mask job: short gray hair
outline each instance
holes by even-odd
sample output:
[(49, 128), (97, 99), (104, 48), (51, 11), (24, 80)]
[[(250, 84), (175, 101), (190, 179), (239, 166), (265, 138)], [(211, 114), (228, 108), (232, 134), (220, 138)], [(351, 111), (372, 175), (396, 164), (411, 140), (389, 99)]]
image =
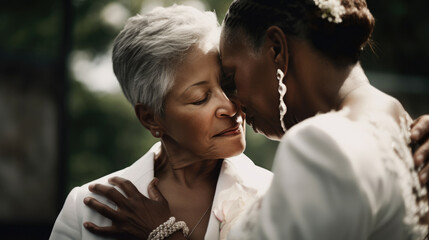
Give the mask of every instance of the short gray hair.
[(134, 106), (138, 103), (144, 104), (158, 114), (162, 113), (165, 96), (172, 87), (176, 70), (192, 47), (197, 46), (206, 51), (216, 48), (218, 51), (219, 43), (220, 28), (215, 14), (209, 11), (203, 12), (188, 6), (175, 5), (165, 8), (159, 6), (146, 14), (134, 16), (130, 18), (124, 28), (115, 39), (112, 58), (114, 72), (128, 101)]

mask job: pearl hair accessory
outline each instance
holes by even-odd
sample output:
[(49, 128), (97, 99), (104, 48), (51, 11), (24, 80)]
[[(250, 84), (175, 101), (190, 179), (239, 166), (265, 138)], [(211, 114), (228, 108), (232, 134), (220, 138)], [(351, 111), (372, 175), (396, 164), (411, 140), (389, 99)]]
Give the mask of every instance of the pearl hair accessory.
[(314, 0), (314, 2), (318, 8), (319, 7), (322, 11), (322, 16), (321, 16), (323, 19), (327, 19), (329, 22), (340, 23), (342, 22), (341, 16), (346, 13), (344, 6), (342, 6), (341, 1), (342, 0)]
[(286, 127), (285, 127), (283, 119), (285, 114), (286, 114), (287, 110), (286, 104), (284, 103), (283, 99), (286, 93), (287, 89), (286, 85), (283, 83), (284, 73), (279, 69), (277, 69), (277, 73), (276, 76), (279, 83), (278, 91), (280, 96), (279, 98), (280, 104), (279, 103), (280, 120), (281, 126), (284, 132), (286, 132)]
[(188, 238), (189, 229), (184, 221), (178, 221), (177, 223), (175, 217), (170, 217), (168, 220), (159, 226), (150, 233), (148, 237), (148, 240), (162, 240), (168, 237), (174, 233), (180, 230), (182, 230), (183, 233), (185, 238)]

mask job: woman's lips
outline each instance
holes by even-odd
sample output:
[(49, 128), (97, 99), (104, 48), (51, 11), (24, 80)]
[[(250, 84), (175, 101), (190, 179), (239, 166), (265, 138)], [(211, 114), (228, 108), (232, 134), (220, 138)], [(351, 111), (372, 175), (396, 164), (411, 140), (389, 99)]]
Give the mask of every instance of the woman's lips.
[(234, 127), (230, 128), (227, 129), (218, 134), (217, 133), (214, 137), (226, 136), (237, 135), (242, 133), (241, 126), (241, 125), (237, 123)]
[(228, 131), (220, 135), (221, 136), (223, 136), (236, 135), (241, 133), (241, 130), (238, 126), (238, 128)]

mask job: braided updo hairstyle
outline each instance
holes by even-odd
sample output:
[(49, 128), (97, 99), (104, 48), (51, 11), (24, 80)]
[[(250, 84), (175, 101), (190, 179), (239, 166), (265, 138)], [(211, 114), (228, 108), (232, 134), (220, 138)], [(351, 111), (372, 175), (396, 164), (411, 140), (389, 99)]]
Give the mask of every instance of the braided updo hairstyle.
[(362, 51), (369, 41), (374, 27), (375, 21), (368, 8), (365, 0), (340, 0), (342, 5), (345, 9), (345, 13), (341, 15), (342, 23), (337, 23), (331, 22), (326, 19), (322, 18), (322, 10), (315, 4), (314, 0), (235, 0), (231, 5), (226, 15), (223, 24), (224, 30), (224, 37), (226, 41), (232, 41), (237, 32), (243, 31), (252, 47), (256, 50), (260, 47), (264, 40), (265, 32), (269, 27), (274, 25), (280, 27), (286, 35), (290, 35), (305, 39), (311, 43), (318, 50), (335, 60), (343, 61), (347, 60), (353, 63), (357, 62)]

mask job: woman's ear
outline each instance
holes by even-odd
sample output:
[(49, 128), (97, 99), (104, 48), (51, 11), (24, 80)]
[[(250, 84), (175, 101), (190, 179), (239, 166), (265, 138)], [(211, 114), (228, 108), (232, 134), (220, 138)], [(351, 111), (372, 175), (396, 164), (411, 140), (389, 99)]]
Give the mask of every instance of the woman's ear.
[(145, 128), (149, 130), (154, 137), (159, 138), (161, 137), (163, 133), (162, 128), (155, 113), (154, 113), (152, 109), (143, 104), (139, 103), (134, 106), (136, 115), (140, 122)]
[(280, 68), (286, 75), (289, 59), (288, 43), (287, 38), (282, 29), (277, 26), (272, 26), (267, 29), (266, 34), (266, 41), (267, 47), (268, 47), (272, 58), (277, 66), (277, 68)]

